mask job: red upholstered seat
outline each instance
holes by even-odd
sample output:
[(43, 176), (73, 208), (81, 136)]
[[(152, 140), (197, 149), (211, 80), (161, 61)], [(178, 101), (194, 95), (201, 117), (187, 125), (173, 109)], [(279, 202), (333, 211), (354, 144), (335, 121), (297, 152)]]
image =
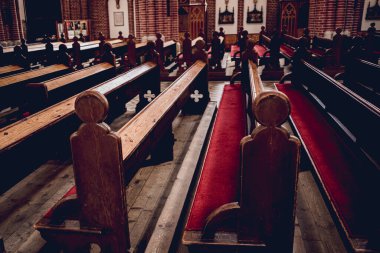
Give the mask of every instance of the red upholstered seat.
[(290, 47), (285, 45), (281, 45), (280, 49), (281, 53), (282, 53), (286, 56), (289, 57), (293, 57), (294, 53), (294, 49), (293, 49)]
[(310, 52), (315, 55), (320, 56), (324, 56), (325, 55), (325, 51), (321, 49), (310, 49)]
[[(232, 45), (231, 47), (231, 51), (230, 54), (231, 58), (233, 58), (236, 52), (240, 51), (240, 47), (236, 45)], [(237, 57), (240, 57), (240, 54), (238, 54)]]
[(245, 101), (243, 97), (240, 83), (233, 85), (225, 86), (223, 96), (221, 100), (215, 124), (209, 146), (193, 203), (186, 228), (187, 231), (198, 231), (203, 229), (207, 217), (213, 210), (226, 203), (237, 201), (239, 179), (240, 155), (240, 141), (246, 134), (246, 124)]
[(183, 54), (179, 55), (178, 59), (181, 60), (183, 59)]
[[(264, 53), (268, 50), (265, 46), (260, 45), (256, 45), (255, 44), (254, 49), (257, 53), (260, 58), (264, 57)], [(268, 52), (267, 56), (269, 57), (270, 55)]]
[(373, 231), (379, 232), (380, 227), (379, 218), (380, 209), (378, 203), (380, 194), (379, 179), (378, 174), (374, 174), (367, 169), (343, 139), (338, 134), (322, 113), (307, 97), (304, 93), (290, 84), (281, 85), (277, 84), (278, 89), (283, 92), (289, 97), (292, 109), (291, 116), (299, 132), (301, 137), (311, 156), (315, 164), (316, 169), (335, 210), (339, 218), (351, 237), (360, 238), (369, 238)]
[[(63, 199), (70, 196), (75, 194), (77, 193), (76, 190), (76, 186), (74, 186), (61, 198)], [(52, 215), (52, 209), (48, 209), (50, 210), (44, 215), (44, 218), (50, 218)]]

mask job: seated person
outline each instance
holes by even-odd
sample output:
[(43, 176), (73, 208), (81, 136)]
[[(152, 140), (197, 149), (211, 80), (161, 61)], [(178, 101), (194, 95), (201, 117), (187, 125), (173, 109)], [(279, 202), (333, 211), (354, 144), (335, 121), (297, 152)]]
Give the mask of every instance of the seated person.
[(123, 40), (124, 40), (124, 36), (122, 35), (122, 31), (119, 31), (118, 34), (119, 34), (118, 39)]
[(30, 64), (26, 57), (22, 54), (22, 48), (19, 46), (15, 46), (14, 49), (14, 64), (19, 66), (25, 69), (29, 69), (30, 68)]
[(59, 64), (63, 64), (70, 67), (71, 68), (73, 64), (72, 59), (68, 53), (67, 52), (67, 46), (65, 44), (61, 44), (60, 46), (59, 44), (59, 49), (57, 59), (57, 63)]

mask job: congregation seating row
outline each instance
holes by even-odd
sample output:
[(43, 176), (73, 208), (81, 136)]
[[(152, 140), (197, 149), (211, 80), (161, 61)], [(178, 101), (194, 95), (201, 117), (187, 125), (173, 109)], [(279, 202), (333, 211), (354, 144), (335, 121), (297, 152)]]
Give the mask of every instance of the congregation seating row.
[(15, 74), (25, 71), (26, 70), (22, 67), (17, 65), (8, 65), (6, 66), (0, 67), (0, 78), (8, 75)]
[[(172, 133), (172, 122), (176, 117), (180, 110), (190, 113), (201, 113), (207, 105), (209, 99), (207, 77), (207, 64), (201, 61), (196, 61), (186, 72), (142, 110), (116, 132), (112, 132), (107, 125), (103, 122), (112, 108), (106, 98), (99, 92), (94, 90), (84, 92), (76, 98), (75, 107), (76, 114), (83, 122), (80, 128), (71, 137), (71, 147), (76, 186), (67, 193), (64, 198), (34, 226), (50, 244), (69, 252), (76, 252), (87, 248), (92, 243), (97, 243), (103, 252), (128, 252), (130, 245), (127, 208), (125, 187), (141, 162), (151, 153), (153, 158), (172, 157), (173, 138)], [(78, 221), (76, 223), (65, 223), (65, 219)], [(202, 98), (194, 98), (193, 94), (203, 94)]]
[(39, 82), (59, 76), (68, 73), (72, 70), (69, 67), (63, 64), (56, 64), (51, 66), (35, 70), (31, 70), (26, 72), (0, 78), (0, 110), (5, 108), (9, 106), (16, 105), (20, 102), (20, 97), (23, 93), (23, 89), (27, 83), (35, 82)]
[[(28, 62), (35, 63), (44, 63), (48, 65), (56, 62), (58, 51), (57, 46), (64, 44), (67, 48), (67, 52), (71, 54), (73, 58), (75, 66), (81, 68), (82, 63), (96, 57), (100, 58), (103, 52), (103, 46), (106, 42), (112, 45), (116, 57), (121, 59), (121, 64), (125, 64), (125, 58), (127, 50), (131, 50), (133, 48), (128, 47), (128, 43), (118, 39), (114, 40), (104, 41), (92, 41), (79, 44), (74, 48), (73, 44), (69, 43), (57, 43), (53, 48), (53, 52), (48, 52), (45, 48), (45, 46), (36, 48), (31, 48), (35, 50), (29, 50), (24, 56), (26, 57)], [(173, 58), (176, 56), (176, 45), (175, 41), (171, 40), (163, 43), (163, 50), (160, 54), (164, 54), (163, 59), (171, 59), (169, 56)], [(129, 52), (130, 56), (134, 58), (133, 62), (140, 63), (140, 57), (144, 55), (148, 49), (146, 41), (145, 42), (135, 44), (134, 52)], [(3, 76), (13, 74), (19, 72), (26, 71), (27, 69), (11, 65), (0, 68), (0, 77)], [(8, 52), (8, 53), (0, 56), (0, 65), (9, 64), (13, 63), (13, 52)], [(134, 67), (136, 63), (131, 65)], [(34, 65), (31, 67), (38, 66), (39, 65)]]
[[(291, 120), (295, 130), (300, 138), (313, 167), (314, 172), (338, 225), (339, 230), (344, 236), (348, 245), (356, 252), (378, 252), (380, 248), (379, 242), (380, 230), (379, 205), (375, 202), (380, 194), (379, 182), (380, 178), (380, 156), (378, 145), (380, 138), (379, 132), (380, 126), (380, 109), (367, 101), (346, 87), (307, 62), (301, 60), (293, 63), (293, 70), (291, 83), (277, 84), (278, 89), (286, 94), (289, 98), (292, 108)], [(354, 69), (349, 75), (359, 75), (358, 69)]]
[(295, 212), (295, 204), (300, 142), (281, 126), (288, 118), (290, 111), (289, 101), (285, 95), (276, 91), (265, 91), (263, 87), (255, 64), (250, 60), (242, 74), (242, 83), (226, 86), (219, 107), (205, 157), (202, 163), (200, 179), (199, 177), (182, 241), (193, 252), (292, 252)]
[[(279, 52), (276, 54), (281, 54), (285, 59), (288, 64), (295, 55), (297, 49), (301, 46), (305, 47), (306, 51), (312, 56), (311, 58), (320, 66), (325, 66), (331, 63), (331, 58), (333, 54), (333, 40), (329, 39), (317, 37), (318, 36), (313, 37), (312, 43), (309, 48), (306, 41), (302, 44), (299, 43), (302, 38), (297, 38), (290, 35), (284, 34), (282, 37), (278, 38), (280, 44)], [(262, 39), (256, 43), (255, 48), (256, 52), (258, 53), (259, 59), (266, 60), (270, 57), (270, 50), (272, 39), (266, 35), (262, 35)]]
[[(21, 106), (22, 107), (36, 95), (39, 96), (38, 100), (44, 100), (43, 102), (36, 101), (22, 110), (31, 111), (35, 111), (41, 108), (41, 105), (47, 105), (52, 104), (58, 101), (57, 99), (49, 99), (52, 101), (46, 101), (48, 94), (57, 93), (59, 98), (63, 98), (80, 91), (89, 86), (100, 82), (110, 77), (112, 73), (115, 74), (114, 70), (110, 71), (112, 66), (106, 63), (96, 66), (75, 72), (59, 78), (56, 77), (71, 71), (70, 67), (61, 64), (57, 64), (43, 68), (29, 71), (0, 78), (0, 110), (9, 107)], [(168, 55), (175, 55), (175, 41), (169, 41), (164, 43), (164, 53)], [(127, 44), (123, 42), (114, 45), (113, 52), (124, 57)], [(143, 55), (147, 51), (146, 43), (139, 43), (136, 47), (136, 52), (132, 53), (135, 57)], [(38, 89), (30, 89), (33, 91), (29, 93), (26, 87), (38, 87), (42, 88), (37, 93), (33, 92)], [(33, 83), (40, 83), (45, 81), (45, 85), (36, 85)], [(62, 92), (65, 90), (70, 90), (70, 93)], [(83, 85), (78, 85), (78, 83), (87, 83)], [(50, 80), (52, 77), (57, 79)], [(34, 85), (27, 85), (32, 83)]]
[(380, 108), (380, 86), (379, 82), (380, 78), (380, 66), (376, 64), (360, 59), (354, 58), (349, 58), (345, 63), (345, 69), (343, 73), (336, 75), (335, 79), (339, 79), (343, 80), (343, 84), (379, 108)]
[[(49, 159), (56, 157), (58, 154), (67, 152), (68, 148), (68, 136), (79, 126), (79, 122), (77, 118), (74, 114), (74, 104), (75, 100), (78, 95), (73, 96), (12, 124), (6, 127), (0, 129), (0, 160), (2, 164), (12, 164), (12, 170), (1, 178), (1, 193), (29, 172), (24, 168), (31, 168)], [(141, 109), (148, 101), (152, 96), (157, 96), (160, 90), (159, 68), (156, 63), (147, 62), (123, 74), (98, 85), (91, 89), (99, 92), (107, 97), (112, 111), (109, 118), (111, 119), (125, 111), (125, 103), (140, 93), (140, 102), (137, 109)]]

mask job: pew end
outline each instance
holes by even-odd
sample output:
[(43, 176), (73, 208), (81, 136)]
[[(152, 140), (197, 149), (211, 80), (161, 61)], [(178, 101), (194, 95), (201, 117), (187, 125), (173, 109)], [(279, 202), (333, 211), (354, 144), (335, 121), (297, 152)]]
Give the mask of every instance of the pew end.
[[(106, 252), (127, 252), (130, 246), (125, 185), (124, 172), (122, 162), (121, 137), (110, 131), (109, 126), (103, 123), (108, 113), (108, 102), (104, 95), (95, 91), (86, 91), (77, 97), (75, 103), (76, 115), (84, 122), (80, 127), (70, 138), (72, 152), (76, 187), (71, 190), (64, 199), (57, 203), (49, 213), (44, 216), (34, 227), (41, 232), (42, 237), (60, 248), (68, 250), (73, 249), (84, 249), (95, 243)], [(93, 159), (98, 154), (102, 154), (102, 159)], [(99, 188), (102, 189), (99, 195)]]

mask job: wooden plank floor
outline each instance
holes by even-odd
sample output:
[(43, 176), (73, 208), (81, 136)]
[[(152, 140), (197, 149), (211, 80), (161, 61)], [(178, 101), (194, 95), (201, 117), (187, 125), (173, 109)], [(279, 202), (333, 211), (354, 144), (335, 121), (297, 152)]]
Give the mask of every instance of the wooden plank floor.
[[(33, 224), (54, 204), (59, 200), (62, 196), (74, 183), (71, 161), (50, 161), (43, 165), (7, 192), (0, 196), (0, 237), (4, 238), (5, 246), (8, 253), (20, 253), (49, 252), (44, 246), (45, 242), (33, 228)], [(200, 116), (179, 116), (172, 125), (176, 140), (175, 147), (175, 160), (157, 165), (146, 166), (140, 169), (127, 188), (129, 214), (132, 247), (135, 252), (143, 252), (146, 243), (165, 200), (168, 195), (177, 171), (185, 155), (192, 136), (200, 120)], [(295, 230), (294, 253), (347, 252), (341, 240), (312, 175), (308, 168), (302, 168), (299, 178), (297, 204), (297, 216)], [(111, 127), (115, 131), (131, 117), (138, 99), (134, 99), (127, 105), (128, 113), (114, 121)], [(219, 101), (221, 96), (224, 84), (223, 82), (210, 82), (210, 94), (212, 100)], [(188, 251), (180, 243), (181, 235), (177, 235), (177, 245), (173, 245), (173, 252), (184, 253)], [(270, 88), (274, 85), (269, 82), (265, 86)], [(5, 165), (6, 169), (11, 169), (11, 165)], [(163, 88), (167, 87), (168, 83), (164, 83)]]

